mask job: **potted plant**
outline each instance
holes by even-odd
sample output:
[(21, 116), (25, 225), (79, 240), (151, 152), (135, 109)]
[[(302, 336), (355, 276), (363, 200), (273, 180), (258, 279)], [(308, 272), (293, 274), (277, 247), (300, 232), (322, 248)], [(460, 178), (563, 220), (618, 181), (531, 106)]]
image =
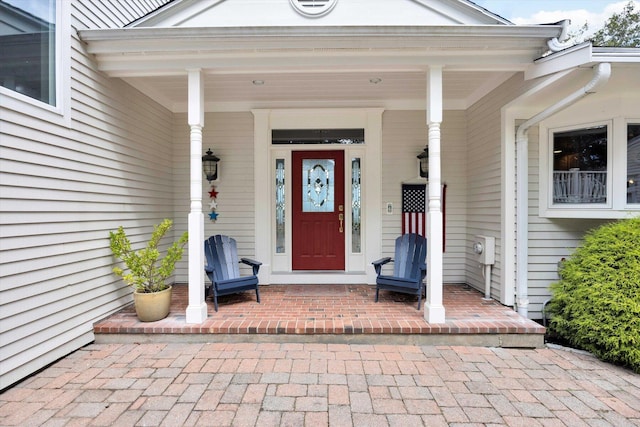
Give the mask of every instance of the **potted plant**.
[(134, 304), (138, 318), (142, 321), (155, 321), (165, 318), (169, 312), (172, 286), (166, 283), (166, 279), (173, 274), (176, 262), (182, 258), (184, 246), (188, 240), (188, 233), (184, 232), (178, 241), (174, 242), (167, 250), (166, 254), (162, 259), (158, 246), (164, 236), (172, 226), (173, 222), (169, 219), (164, 219), (160, 224), (155, 225), (151, 238), (145, 248), (135, 251), (131, 247), (131, 243), (122, 226), (116, 231), (109, 232), (110, 245), (113, 255), (123, 262), (127, 269), (126, 271), (118, 266), (113, 268), (113, 272), (119, 276), (134, 289)]

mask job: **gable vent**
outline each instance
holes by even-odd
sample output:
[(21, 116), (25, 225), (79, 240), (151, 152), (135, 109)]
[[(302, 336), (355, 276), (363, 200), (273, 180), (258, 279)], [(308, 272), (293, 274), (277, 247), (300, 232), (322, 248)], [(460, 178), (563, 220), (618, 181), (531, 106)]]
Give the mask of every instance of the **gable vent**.
[(312, 17), (316, 17), (324, 15), (331, 11), (336, 4), (338, 0), (290, 0), (291, 5), (293, 6), (296, 11), (305, 16)]

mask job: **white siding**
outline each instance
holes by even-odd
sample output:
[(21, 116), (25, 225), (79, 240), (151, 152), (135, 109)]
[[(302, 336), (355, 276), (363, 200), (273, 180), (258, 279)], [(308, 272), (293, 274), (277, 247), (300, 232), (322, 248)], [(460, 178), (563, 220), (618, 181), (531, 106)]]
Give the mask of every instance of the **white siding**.
[(522, 75), (516, 75), (485, 97), (473, 105), (467, 112), (468, 165), (467, 170), (468, 195), (467, 239), (466, 245), (467, 261), (466, 267), (467, 283), (484, 292), (484, 278), (472, 250), (473, 236), (482, 235), (495, 237), (496, 246), (495, 250), (496, 262), (492, 269), (491, 297), (500, 300), (500, 284), (504, 268), (515, 268), (515, 266), (503, 266), (500, 260), (503, 248), (501, 234), (502, 206), (501, 195), (503, 180), (514, 178), (501, 176), (502, 167), (501, 140), (501, 108), (523, 91)]
[[(58, 120), (45, 120), (52, 114), (27, 114), (21, 108), (0, 107), (0, 199), (0, 321), (2, 325), (0, 332), (0, 390), (83, 345), (93, 341), (92, 324), (130, 302), (130, 291), (111, 273), (112, 259), (108, 245), (108, 231), (123, 225), (131, 232), (133, 242), (140, 242), (151, 231), (152, 225), (173, 214), (171, 133), (171, 114), (121, 81), (104, 77), (85, 54), (81, 43), (71, 31), (71, 58), (63, 65), (70, 67), (71, 83), (69, 117), (60, 116)], [(73, 28), (119, 26), (149, 11), (162, 2), (147, 0), (135, 6), (132, 0), (124, 10), (120, 2), (102, 3), (91, 2), (92, 13), (79, 0), (71, 5), (71, 24)]]
[[(209, 220), (208, 216), (210, 199), (209, 194), (210, 187), (203, 174), (203, 209), (205, 216), (205, 238), (215, 234), (225, 234), (237, 239), (239, 256), (255, 258), (254, 178), (253, 137), (253, 116), (251, 112), (237, 113), (206, 113), (203, 132), (203, 151), (209, 148), (221, 159), (219, 163), (219, 181), (212, 183), (218, 192), (216, 213), (220, 214), (215, 222)], [(190, 209), (189, 192), (189, 128), (186, 114), (179, 114), (174, 116), (174, 139), (173, 158), (176, 170), (174, 184), (175, 196), (174, 215), (180, 229), (186, 229), (188, 213)], [(188, 282), (188, 273), (187, 256), (179, 264), (176, 270), (176, 282)], [(259, 161), (269, 161), (264, 158)]]
[[(383, 118), (383, 161), (384, 167), (382, 173), (382, 228), (383, 256), (393, 256), (395, 239), (401, 234), (402, 212), (401, 184), (405, 181), (419, 180), (416, 157), (427, 144), (428, 131), (424, 111), (385, 111)], [(466, 148), (465, 119), (463, 111), (445, 111), (441, 130), (442, 152), (442, 182), (447, 184), (446, 205), (446, 250), (444, 256), (444, 283), (465, 283), (464, 267), (466, 239), (466, 167), (467, 163)], [(393, 215), (386, 214), (386, 203), (392, 203), (394, 208)]]

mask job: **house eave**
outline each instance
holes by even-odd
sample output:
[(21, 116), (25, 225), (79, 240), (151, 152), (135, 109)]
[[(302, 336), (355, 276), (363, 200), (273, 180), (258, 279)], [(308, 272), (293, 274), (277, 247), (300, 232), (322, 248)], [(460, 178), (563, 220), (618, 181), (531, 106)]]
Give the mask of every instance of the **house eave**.
[(611, 48), (601, 47), (593, 47), (592, 61), (597, 62), (627, 63), (640, 63), (640, 48), (627, 48), (615, 47)]
[(596, 47), (592, 46), (590, 42), (585, 42), (541, 58), (537, 59), (525, 72), (525, 79), (528, 80), (546, 76), (555, 73), (578, 67), (592, 67), (597, 64), (603, 62), (625, 64), (640, 63), (640, 48), (612, 48)]
[(296, 59), (303, 58), (305, 66), (326, 67), (338, 66), (356, 69), (373, 67), (415, 70), (426, 68), (427, 62), (466, 69), (477, 65), (481, 69), (522, 70), (545, 51), (547, 39), (559, 36), (562, 30), (562, 25), (536, 26), (435, 26), (431, 27), (391, 26), (330, 27), (178, 28), (133, 28), (79, 31), (80, 38), (87, 44), (87, 51), (95, 56), (101, 70), (118, 77), (140, 75), (144, 73), (174, 74), (190, 67), (207, 68), (237, 72), (248, 67), (263, 69), (300, 66)]
[(157, 41), (168, 40), (180, 40), (191, 42), (202, 40), (231, 42), (249, 39), (253, 40), (276, 41), (279, 46), (295, 43), (295, 37), (312, 37), (316, 39), (339, 41), (347, 43), (362, 39), (367, 40), (372, 44), (381, 39), (400, 37), (424, 42), (430, 39), (455, 38), (475, 39), (479, 38), (483, 40), (494, 38), (498, 41), (506, 38), (538, 40), (538, 43), (543, 43), (550, 38), (557, 37), (561, 34), (562, 24), (530, 25), (524, 26), (490, 25), (397, 26), (295, 26), (277, 27), (273, 26), (257, 27), (172, 27), (158, 28), (143, 27), (111, 29), (86, 29), (78, 31), (81, 39), (91, 45), (97, 42), (115, 42), (124, 40), (134, 46), (149, 40)]

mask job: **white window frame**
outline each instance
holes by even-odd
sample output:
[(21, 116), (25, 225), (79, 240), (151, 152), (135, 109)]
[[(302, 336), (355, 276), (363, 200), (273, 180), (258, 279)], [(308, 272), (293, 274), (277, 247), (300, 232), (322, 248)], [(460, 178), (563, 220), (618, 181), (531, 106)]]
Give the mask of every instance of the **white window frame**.
[[(627, 130), (629, 125), (640, 125), (640, 118), (635, 119), (626, 119), (624, 123), (623, 131), (625, 136), (624, 141), (624, 150), (622, 150), (624, 155), (624, 178), (625, 186), (628, 179), (628, 168), (627, 170), (628, 162), (628, 149)], [(626, 193), (625, 196), (624, 201), (627, 209), (637, 210), (640, 211), (640, 203), (627, 203), (626, 197)], [(625, 188), (626, 191), (626, 185)]]
[[(547, 218), (587, 218), (598, 219), (621, 218), (627, 217), (632, 212), (640, 212), (640, 204), (626, 204), (627, 157), (627, 124), (640, 123), (640, 120), (618, 117), (607, 120), (602, 120), (565, 126), (556, 126), (547, 128), (542, 125), (540, 127), (539, 156), (540, 160), (539, 171), (539, 216)], [(553, 204), (553, 153), (554, 133), (594, 127), (607, 125), (607, 202), (602, 204)]]
[(55, 61), (55, 105), (35, 99), (5, 87), (0, 87), (0, 96), (3, 100), (2, 107), (23, 114), (57, 124), (70, 125), (70, 55), (71, 19), (70, 12), (71, 2), (64, 0), (56, 0)]

